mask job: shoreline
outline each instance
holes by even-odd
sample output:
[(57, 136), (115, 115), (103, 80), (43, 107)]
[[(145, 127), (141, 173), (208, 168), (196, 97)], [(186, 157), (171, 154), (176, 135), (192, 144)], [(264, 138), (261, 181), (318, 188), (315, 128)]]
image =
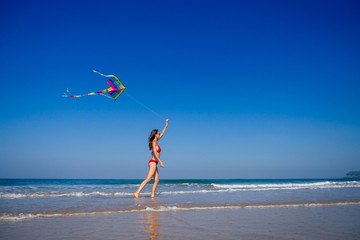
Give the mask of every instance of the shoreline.
[(205, 205), (171, 205), (163, 206), (165, 205), (144, 206), (140, 208), (124, 209), (115, 209), (99, 211), (89, 211), (69, 212), (53, 211), (37, 213), (30, 212), (28, 213), (5, 213), (0, 216), (0, 222), (16, 222), (20, 221), (44, 218), (64, 217), (83, 216), (108, 215), (126, 213), (156, 212), (165, 212), (188, 211), (219, 210), (234, 209), (257, 209), (290, 208), (301, 208), (318, 207), (339, 206), (360, 205), (360, 200), (351, 201), (338, 201), (330, 202), (332, 201), (316, 202), (304, 202), (276, 203), (254, 204), (241, 204), (223, 205), (219, 204)]

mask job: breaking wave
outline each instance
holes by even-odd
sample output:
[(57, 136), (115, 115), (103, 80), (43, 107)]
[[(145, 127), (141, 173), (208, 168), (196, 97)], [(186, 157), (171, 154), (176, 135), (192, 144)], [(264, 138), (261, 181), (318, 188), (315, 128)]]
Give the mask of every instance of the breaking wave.
[[(164, 191), (158, 192), (165, 195), (178, 194), (199, 194), (227, 192), (248, 191), (290, 190), (309, 189), (324, 189), (347, 188), (360, 188), (360, 181), (320, 181), (322, 182), (292, 183), (258, 183), (222, 184), (212, 183), (208, 184), (188, 183), (181, 183), (176, 186), (169, 186), (169, 184), (164, 184)], [(88, 192), (80, 191), (64, 192), (57, 190), (59, 191), (39, 192), (20, 192), (15, 188), (16, 192), (12, 192), (7, 189), (7, 191), (0, 193), (0, 199), (38, 198), (68, 197), (86, 197), (93, 196), (116, 197), (128, 197), (133, 195), (134, 187), (133, 191), (129, 189), (125, 192), (119, 191), (112, 191), (109, 189), (105, 189), (108, 191), (96, 191)], [(132, 186), (137, 188), (137, 185)]]

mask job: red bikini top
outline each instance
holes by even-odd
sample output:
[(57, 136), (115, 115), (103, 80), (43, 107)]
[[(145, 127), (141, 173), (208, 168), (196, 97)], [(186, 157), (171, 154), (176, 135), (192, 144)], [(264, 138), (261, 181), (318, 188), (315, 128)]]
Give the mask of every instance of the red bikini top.
[[(161, 149), (159, 145), (157, 145), (158, 147), (157, 153), (158, 151), (160, 154), (161, 150)], [(153, 153), (152, 154), (153, 156)]]
[(161, 149), (159, 145), (157, 145), (158, 147), (158, 151), (156, 152), (161, 152)]

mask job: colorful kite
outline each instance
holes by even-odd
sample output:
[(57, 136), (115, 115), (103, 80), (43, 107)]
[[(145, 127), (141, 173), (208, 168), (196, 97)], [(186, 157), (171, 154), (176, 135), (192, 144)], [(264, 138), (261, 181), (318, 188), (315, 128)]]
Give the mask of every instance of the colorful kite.
[[(116, 100), (121, 94), (124, 91), (125, 87), (115, 75), (104, 75), (94, 70), (93, 72), (95, 72), (105, 77), (110, 77), (107, 82), (110, 86), (108, 89), (106, 89), (96, 92), (94, 92), (82, 95), (70, 95), (69, 89), (67, 89), (66, 93), (64, 93), (63, 97), (69, 97), (76, 98), (85, 96), (96, 95), (101, 95), (114, 99), (114, 103)], [(107, 95), (104, 93), (108, 93), (110, 96), (110, 97)]]

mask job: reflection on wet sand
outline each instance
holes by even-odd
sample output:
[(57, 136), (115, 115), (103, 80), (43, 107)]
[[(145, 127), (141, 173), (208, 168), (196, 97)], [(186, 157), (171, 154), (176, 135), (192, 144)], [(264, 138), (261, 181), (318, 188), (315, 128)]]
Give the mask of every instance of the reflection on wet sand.
[[(145, 224), (145, 228), (144, 231), (149, 234), (149, 240), (160, 240), (162, 235), (161, 234), (159, 230), (161, 226), (159, 222), (158, 214), (160, 214), (156, 211), (149, 211), (145, 212), (140, 212), (139, 215), (140, 222)], [(139, 204), (146, 204), (148, 207), (153, 208), (157, 208), (155, 207), (159, 205), (159, 202), (152, 198), (151, 202), (147, 201), (138, 201)]]
[(149, 240), (157, 240), (161, 239), (161, 234), (159, 231), (159, 225), (160, 227), (158, 216), (158, 212), (154, 212), (156, 211), (152, 212), (147, 212), (145, 213), (146, 217), (146, 221), (147, 225), (145, 227), (145, 232), (149, 233)]

